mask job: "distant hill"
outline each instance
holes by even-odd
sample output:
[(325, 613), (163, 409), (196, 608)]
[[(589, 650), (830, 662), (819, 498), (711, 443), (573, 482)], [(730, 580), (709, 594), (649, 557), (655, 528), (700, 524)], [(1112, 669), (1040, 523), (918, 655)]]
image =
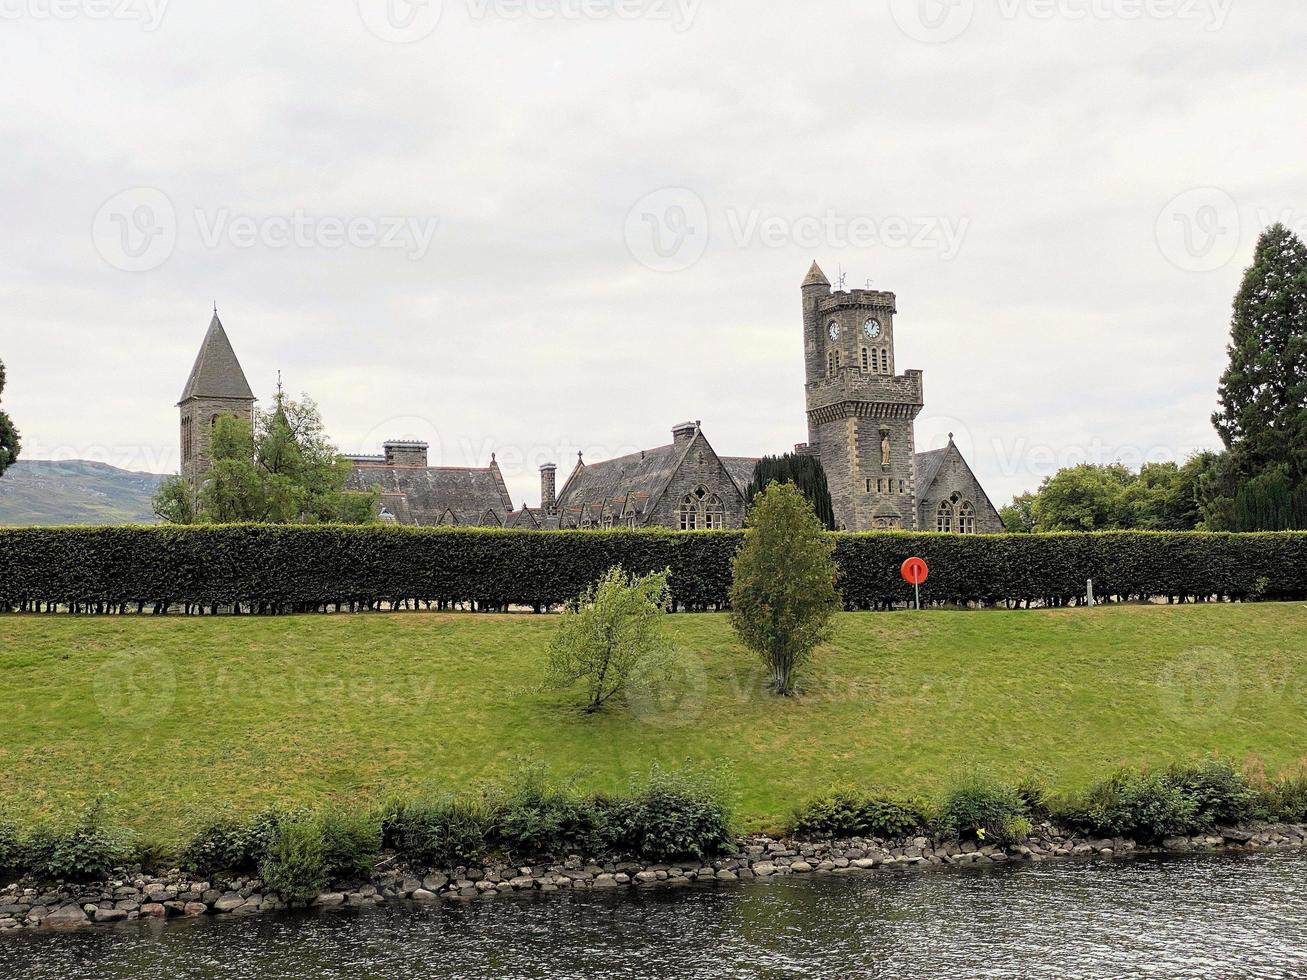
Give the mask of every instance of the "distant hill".
[(0, 526), (27, 525), (158, 523), (151, 506), (152, 497), (165, 475), (127, 471), (101, 463), (81, 460), (47, 461), (19, 460), (0, 477)]

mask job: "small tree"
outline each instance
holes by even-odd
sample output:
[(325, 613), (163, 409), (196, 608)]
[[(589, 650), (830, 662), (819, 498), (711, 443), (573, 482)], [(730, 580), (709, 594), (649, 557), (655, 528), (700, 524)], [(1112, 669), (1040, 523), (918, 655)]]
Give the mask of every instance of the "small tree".
[(640, 672), (655, 669), (668, 655), (671, 647), (663, 632), (663, 617), (670, 601), (669, 570), (644, 576), (629, 576), (616, 565), (594, 586), (589, 587), (574, 605), (565, 608), (552, 643), (548, 666), (548, 679), (555, 686), (566, 689), (583, 680), (587, 694), (586, 712), (596, 712)]
[[(20, 449), (19, 434), (8, 416), (4, 411), (0, 411), (0, 476), (17, 459)], [(5, 384), (5, 372), (4, 365), (0, 361), (0, 394), (2, 394)]]
[(837, 570), (833, 560), (834, 543), (800, 492), (791, 483), (772, 483), (758, 496), (749, 516), (746, 541), (734, 558), (731, 597), (733, 626), (744, 645), (758, 653), (771, 670), (773, 690), (788, 697), (794, 693), (794, 671), (808, 661), (816, 647), (830, 638), (834, 615), (842, 603), (835, 585)]

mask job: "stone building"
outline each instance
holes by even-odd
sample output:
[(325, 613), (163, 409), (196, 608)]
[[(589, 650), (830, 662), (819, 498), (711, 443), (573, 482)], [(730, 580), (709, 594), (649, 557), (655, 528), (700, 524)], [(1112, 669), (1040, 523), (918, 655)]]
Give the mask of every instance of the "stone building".
[[(894, 350), (896, 294), (878, 290), (834, 290), (815, 261), (801, 285), (807, 440), (794, 450), (820, 459), (830, 489), (837, 526), (846, 530), (905, 529), (989, 534), (1003, 530), (1001, 518), (951, 437), (943, 449), (917, 453), (914, 423), (924, 404), (923, 372), (911, 368), (899, 374)], [(486, 468), (430, 467), (426, 443), (396, 440), (385, 443), (381, 456), (354, 456), (347, 489), (378, 492), (381, 519), (412, 525), (498, 526), (519, 529), (574, 529), (659, 526), (683, 530), (742, 527), (745, 515), (744, 493), (758, 459), (717, 455), (697, 421), (674, 426), (670, 444), (589, 464), (580, 457), (560, 490), (556, 488), (557, 466), (551, 462), (541, 468), (541, 506), (514, 509), (494, 456)], [(216, 313), (181, 399), (183, 473), (197, 483), (208, 467), (209, 434), (217, 415), (228, 413), (251, 419), (255, 400)]]
[(180, 416), (181, 474), (193, 486), (198, 486), (211, 463), (210, 447), (213, 427), (220, 415), (236, 415), (252, 424), (255, 398), (219, 318), (215, 307), (212, 319), (177, 405)]
[(795, 450), (819, 457), (829, 485), (837, 526), (851, 530), (894, 528), (986, 533), (1002, 531), (1001, 518), (951, 438), (946, 448), (920, 454), (915, 451), (915, 420), (924, 405), (923, 372), (912, 368), (898, 374), (894, 346), (896, 298), (892, 292), (869, 290), (835, 291), (815, 261), (801, 285), (803, 318), (808, 442)]

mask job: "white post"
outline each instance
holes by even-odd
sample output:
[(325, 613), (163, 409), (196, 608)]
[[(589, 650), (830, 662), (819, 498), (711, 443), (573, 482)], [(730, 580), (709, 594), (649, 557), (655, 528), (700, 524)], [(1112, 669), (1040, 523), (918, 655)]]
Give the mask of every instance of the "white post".
[(1092, 608), (1095, 604), (1095, 598), (1092, 578), (1087, 580), (1087, 605)]
[(915, 601), (916, 608), (919, 612), (920, 606), (919, 583), (914, 583)]

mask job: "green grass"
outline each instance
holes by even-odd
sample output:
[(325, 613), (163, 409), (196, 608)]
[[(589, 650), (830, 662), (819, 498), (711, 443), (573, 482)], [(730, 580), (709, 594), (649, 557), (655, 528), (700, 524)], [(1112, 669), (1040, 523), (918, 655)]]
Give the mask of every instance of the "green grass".
[(1307, 757), (1307, 605), (1263, 604), (1014, 612), (943, 612), (842, 615), (835, 641), (802, 677), (803, 696), (783, 701), (766, 693), (761, 666), (735, 642), (724, 615), (670, 616), (669, 625), (689, 667), (669, 702), (584, 716), (566, 694), (538, 689), (552, 617), (412, 614), (236, 618), (0, 616), (0, 802), (20, 817), (60, 814), (100, 791), (111, 791), (116, 818), (169, 845), (221, 806), (248, 813), (275, 802), (378, 800), (387, 793), (462, 786), (509, 772), (520, 758), (545, 760), (558, 774), (577, 773), (584, 788), (621, 790), (631, 773), (687, 761), (725, 767), (743, 827), (777, 828), (796, 804), (835, 786), (854, 784), (908, 793), (934, 793), (974, 765), (1008, 778), (1039, 773), (1056, 787), (1073, 788), (1121, 764), (1151, 764), (1217, 751), (1241, 761), (1256, 754), (1274, 771)]

